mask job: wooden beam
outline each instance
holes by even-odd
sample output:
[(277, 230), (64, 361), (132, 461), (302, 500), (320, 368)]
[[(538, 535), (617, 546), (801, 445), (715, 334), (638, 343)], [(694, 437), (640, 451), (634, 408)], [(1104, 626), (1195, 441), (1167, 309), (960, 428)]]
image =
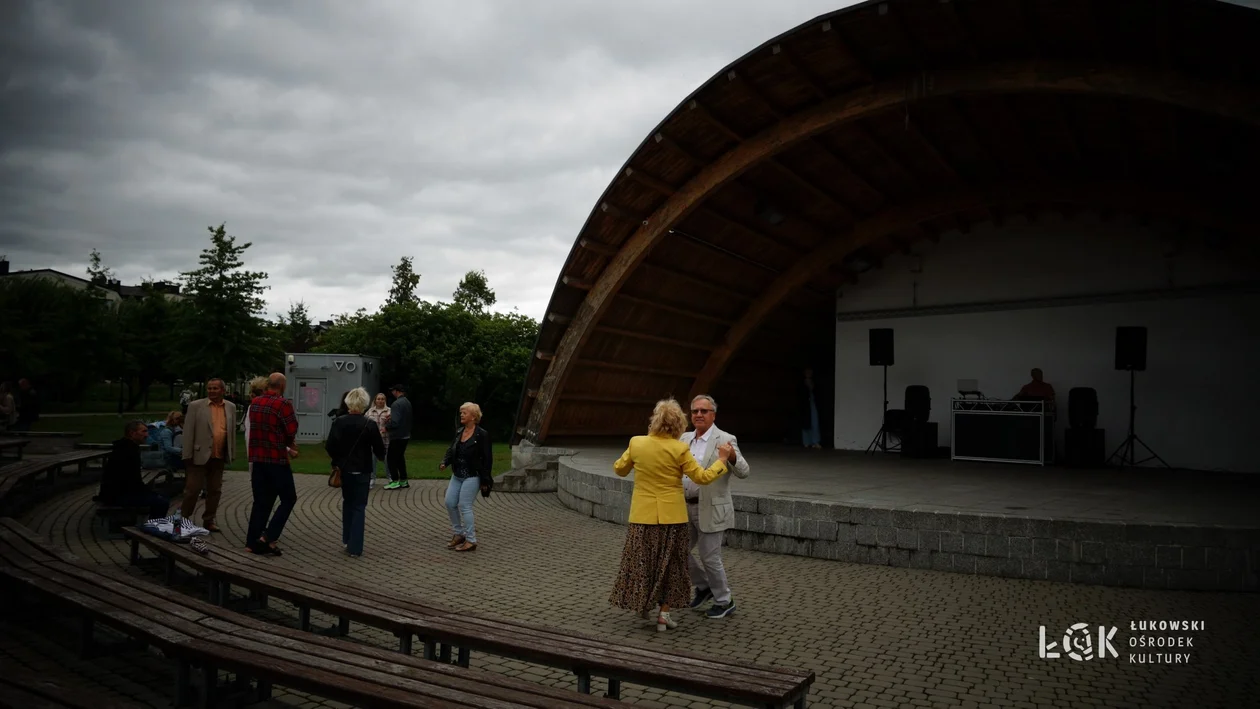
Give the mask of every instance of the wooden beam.
[(553, 361), (555, 357), (555, 353), (546, 351), (539, 350), (535, 352), (535, 358), (541, 361)]
[[(570, 367), (615, 294), (668, 230), (697, 208), (716, 191), (760, 161), (826, 131), (928, 97), (946, 97), (978, 94), (1027, 93), (1122, 96), (1135, 100), (1173, 104), (1251, 125), (1260, 125), (1260, 102), (1255, 102), (1253, 89), (1227, 82), (1172, 73), (1138, 65), (1020, 61), (909, 75), (869, 88), (852, 91), (808, 107), (732, 147), (728, 152), (708, 164), (662, 203), (630, 237), (607, 266), (580, 306), (571, 326), (567, 328), (557, 348), (556, 359), (543, 378), (537, 405), (531, 409), (526, 427), (530, 441), (545, 441), (556, 398), (563, 389)], [(905, 87), (916, 82), (923, 87), (922, 95), (909, 95)]]
[(811, 88), (817, 98), (824, 99), (829, 96), (829, 92), (812, 72), (803, 67), (789, 47), (784, 47), (781, 43), (775, 43), (771, 49), (772, 55), (777, 57), (783, 62)]
[(886, 148), (880, 140), (860, 121), (855, 121), (852, 125), (851, 129), (882, 157), (884, 161), (891, 165), (906, 176), (912, 186), (917, 190), (922, 189), (922, 183), (918, 176), (908, 168)]
[(580, 238), (579, 243), (580, 247), (584, 249), (600, 255), (608, 257), (613, 256), (617, 253), (617, 248), (614, 246), (594, 241), (588, 238)]
[(699, 274), (688, 272), (672, 266), (650, 261), (644, 261), (641, 265), (645, 268), (674, 276), (695, 284), (701, 285), (719, 294), (745, 301), (753, 300), (755, 296), (719, 283), (715, 283), (711, 279)]
[(669, 148), (679, 155), (683, 157), (697, 166), (706, 164), (708, 160), (695, 154), (670, 137), (662, 131), (658, 131), (653, 137), (656, 142)]
[(704, 120), (716, 128), (730, 140), (734, 142), (738, 143), (743, 141), (743, 137), (739, 132), (717, 117), (707, 108), (697, 100), (693, 99), (689, 104), (689, 108)]
[(564, 285), (580, 290), (589, 291), (593, 289), (595, 285), (595, 283), (591, 281), (566, 275), (561, 280)]
[(624, 171), (624, 175), (634, 181), (666, 197), (672, 196), (676, 193), (677, 189), (667, 182), (657, 177), (631, 167), (626, 167)]
[(833, 39), (834, 45), (847, 63), (851, 64), (854, 70), (861, 76), (865, 84), (876, 84), (875, 79), (866, 62), (859, 58), (843, 35), (840, 24), (830, 20), (822, 22), (821, 30), (829, 35)]
[(653, 367), (624, 363), (610, 362), (605, 360), (579, 359), (576, 364), (583, 367), (613, 371), (620, 371), (676, 378), (693, 379), (696, 373), (692, 371)]
[(956, 184), (961, 184), (966, 182), (954, 166), (940, 151), (932, 141), (916, 125), (914, 120), (907, 117), (905, 125), (908, 133), (913, 136), (935, 163), (945, 171)]
[(807, 145), (829, 157), (834, 165), (837, 172), (841, 173), (845, 178), (857, 183), (864, 189), (874, 195), (878, 204), (885, 202), (886, 198), (882, 191), (876, 188), (864, 177), (858, 173), (819, 137), (806, 140)]
[(743, 255), (685, 231), (674, 229), (672, 233), (683, 237), (689, 241), (728, 258), (741, 262), (774, 274), (778, 274), (780, 269)]
[(834, 196), (815, 185), (778, 159), (770, 158), (766, 162), (775, 167), (790, 178), (799, 186), (812, 195), (815, 199), (828, 205), (834, 210), (840, 212), (850, 223), (856, 219), (856, 213), (852, 206), (841, 201), (839, 197)]
[(728, 215), (710, 204), (706, 204), (699, 207), (696, 211), (719, 221), (729, 227), (747, 235), (758, 238), (764, 243), (781, 250), (795, 252), (801, 248), (801, 244), (795, 241), (787, 242), (765, 233)]
[(645, 217), (634, 210), (624, 206), (607, 201), (602, 201), (599, 207), (602, 212), (623, 221), (640, 225), (644, 223)]
[(715, 316), (707, 313), (700, 312), (692, 308), (684, 308), (653, 300), (631, 295), (620, 291), (616, 297), (638, 305), (655, 309), (699, 321), (706, 322), (722, 326), (729, 326), (736, 321), (728, 318)]
[(600, 325), (595, 328), (595, 332), (606, 334), (632, 338), (676, 347), (708, 351), (712, 349), (711, 345), (701, 343), (691, 340), (685, 340), (637, 331)]
[(1067, 180), (1058, 183), (1006, 184), (981, 190), (967, 188), (939, 194), (888, 209), (859, 223), (845, 236), (822, 245), (806, 255), (767, 288), (728, 332), (723, 342), (714, 348), (693, 384), (693, 392), (709, 389), (748, 337), (793, 291), (827, 269), (829, 265), (891, 233), (915, 226), (926, 221), (996, 204), (1022, 204), (1032, 201), (1058, 203), (1110, 204), (1129, 209), (1171, 210), (1179, 214), (1193, 214), (1196, 219), (1227, 223), (1233, 231), (1246, 232), (1246, 221), (1229, 217), (1227, 211), (1180, 187), (1148, 187), (1110, 182), (1094, 183)]
[(556, 312), (549, 312), (545, 315), (547, 320), (561, 326), (568, 325), (572, 320), (573, 317)]

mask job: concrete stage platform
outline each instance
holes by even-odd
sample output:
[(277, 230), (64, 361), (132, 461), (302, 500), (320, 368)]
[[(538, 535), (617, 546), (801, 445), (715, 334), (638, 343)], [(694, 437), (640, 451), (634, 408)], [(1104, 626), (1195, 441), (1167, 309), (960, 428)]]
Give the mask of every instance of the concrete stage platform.
[[(750, 479), (733, 481), (735, 528), (726, 533), (728, 546), (856, 562), (1068, 582), (1136, 587), (1260, 591), (1260, 475), (1133, 469), (1124, 471), (903, 459), (899, 456), (750, 444), (744, 447), (753, 470)], [(556, 492), (566, 506), (605, 521), (626, 523), (633, 475), (623, 480), (612, 474), (612, 463), (624, 449), (624, 441), (570, 441), (557, 444), (578, 452), (560, 458)]]

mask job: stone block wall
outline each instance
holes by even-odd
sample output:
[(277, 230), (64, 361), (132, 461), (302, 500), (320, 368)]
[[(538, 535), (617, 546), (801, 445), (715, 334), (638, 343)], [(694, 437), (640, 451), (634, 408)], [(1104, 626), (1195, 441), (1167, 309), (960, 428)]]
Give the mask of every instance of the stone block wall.
[[(734, 495), (735, 527), (724, 538), (729, 547), (842, 561), (966, 573), (1100, 585), (1168, 589), (1260, 591), (1260, 529), (1172, 525), (1127, 525), (1122, 523), (1037, 519), (1013, 516), (894, 510), (780, 498)], [(569, 508), (607, 522), (626, 524), (633, 484), (628, 480), (580, 471), (561, 459), (557, 479), (557, 496)]]

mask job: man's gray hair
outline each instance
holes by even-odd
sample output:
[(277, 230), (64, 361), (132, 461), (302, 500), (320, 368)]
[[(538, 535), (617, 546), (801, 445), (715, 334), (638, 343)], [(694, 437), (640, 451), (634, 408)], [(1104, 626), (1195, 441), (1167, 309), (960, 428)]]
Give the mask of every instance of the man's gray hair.
[(124, 426), (124, 436), (129, 435), (134, 430), (138, 428), (147, 428), (147, 423), (140, 419), (131, 419), (126, 422)]
[(349, 412), (354, 413), (363, 413), (368, 407), (370, 400), (369, 394), (363, 387), (359, 387), (352, 390), (346, 394), (345, 399), (346, 406)]
[(703, 399), (707, 400), (711, 403), (713, 411), (716, 412), (718, 409), (718, 405), (716, 401), (712, 396), (705, 394), (701, 394), (694, 397), (693, 398), (690, 403), (694, 407), (696, 401)]

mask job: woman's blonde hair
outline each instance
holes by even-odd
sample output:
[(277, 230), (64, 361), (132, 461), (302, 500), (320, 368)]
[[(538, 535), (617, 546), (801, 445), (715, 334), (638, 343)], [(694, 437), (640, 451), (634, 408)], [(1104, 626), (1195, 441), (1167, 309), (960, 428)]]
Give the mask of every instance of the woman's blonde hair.
[(471, 402), (466, 402), (460, 406), (460, 410), (464, 410), (467, 409), (472, 415), (475, 423), (479, 424), (482, 418), (482, 411), (478, 404)]
[(680, 438), (687, 428), (687, 418), (678, 402), (674, 398), (669, 398), (658, 401), (655, 406), (649, 422), (649, 434), (664, 436), (675, 439)]
[(344, 399), (347, 410), (351, 413), (363, 413), (367, 408), (370, 401), (369, 395), (363, 387), (359, 387), (350, 391), (345, 395)]
[(174, 410), (169, 412), (165, 420), (165, 426), (168, 428), (173, 428), (176, 424), (175, 422), (177, 418), (182, 418), (182, 412), (178, 410)]
[(266, 390), (268, 382), (267, 377), (262, 376), (258, 376), (250, 380), (249, 385), (249, 392), (252, 398), (253, 397), (261, 396)]

